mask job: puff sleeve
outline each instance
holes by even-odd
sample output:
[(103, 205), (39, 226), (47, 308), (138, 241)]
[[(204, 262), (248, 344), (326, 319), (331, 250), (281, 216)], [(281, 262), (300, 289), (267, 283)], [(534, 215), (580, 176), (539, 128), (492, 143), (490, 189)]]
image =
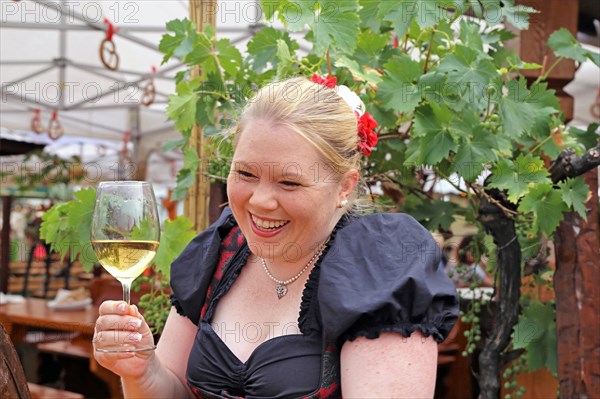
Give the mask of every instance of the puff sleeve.
[(337, 231), (334, 241), (322, 261), (318, 291), (318, 298), (321, 319), (326, 336), (331, 339), (354, 339), (359, 336), (376, 339), (382, 331), (398, 332), (404, 336), (409, 336), (418, 328), (426, 336), (432, 335), (438, 343), (443, 341), (457, 320), (458, 314), (458, 300), (455, 287), (444, 271), (438, 268), (441, 253), (431, 234), (410, 216), (402, 214), (374, 214), (361, 217)]
[(177, 308), (178, 313), (188, 317), (194, 324), (198, 324), (201, 309), (204, 303), (205, 295), (213, 277), (215, 269), (218, 263), (220, 245), (222, 240), (236, 223), (230, 210), (227, 206), (222, 213), (218, 220), (192, 240), (180, 255), (171, 265), (171, 277), (170, 282), (172, 290), (171, 299), (172, 305)]

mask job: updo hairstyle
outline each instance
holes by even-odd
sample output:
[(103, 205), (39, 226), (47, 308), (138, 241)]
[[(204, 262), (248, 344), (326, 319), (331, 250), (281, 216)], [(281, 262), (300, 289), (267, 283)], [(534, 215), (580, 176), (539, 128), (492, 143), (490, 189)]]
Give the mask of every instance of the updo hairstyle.
[(287, 127), (302, 136), (320, 152), (325, 163), (340, 175), (354, 168), (360, 171), (361, 159), (361, 154), (358, 148), (357, 119), (354, 113), (343, 99), (337, 94), (336, 90), (314, 83), (303, 77), (297, 77), (282, 81), (269, 84), (259, 90), (254, 98), (250, 99), (243, 111), (234, 132), (234, 147), (239, 139), (241, 133), (250, 121), (260, 119), (268, 121), (275, 125)]

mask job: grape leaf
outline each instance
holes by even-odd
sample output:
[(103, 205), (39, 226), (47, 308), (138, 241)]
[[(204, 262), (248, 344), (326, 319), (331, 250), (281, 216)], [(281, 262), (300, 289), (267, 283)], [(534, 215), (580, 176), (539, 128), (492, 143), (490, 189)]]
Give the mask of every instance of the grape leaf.
[(553, 122), (553, 114), (560, 112), (560, 105), (553, 89), (548, 89), (548, 82), (543, 82), (541, 83), (535, 83), (531, 85), (529, 93), (525, 101), (527, 102), (529, 108), (533, 114), (533, 124), (527, 133), (530, 136), (545, 139), (554, 126), (552, 126)]
[(357, 62), (360, 66), (364, 67), (377, 68), (381, 67), (382, 56), (384, 51), (388, 45), (390, 38), (390, 34), (379, 34), (368, 31), (364, 31), (359, 34), (357, 43), (357, 47), (355, 51), (352, 55), (352, 59)]
[(483, 38), (479, 33), (480, 25), (471, 21), (464, 19), (460, 19), (460, 30), (459, 37), (463, 45), (469, 48), (475, 49), (479, 51), (483, 51)]
[(169, 95), (168, 99), (167, 114), (170, 119), (175, 121), (175, 126), (177, 130), (182, 131), (190, 130), (194, 126), (196, 112), (197, 96), (194, 90), (198, 88), (200, 84), (199, 78), (189, 81), (181, 81), (176, 87), (176, 94)]
[(392, 109), (398, 112), (412, 112), (418, 104), (420, 100), (420, 95), (416, 81), (420, 75), (422, 68), (420, 64), (412, 60), (407, 55), (403, 55), (398, 57), (393, 58), (384, 65), (386, 73), (381, 79), (382, 82), (377, 91), (377, 99), (381, 101), (384, 108), (388, 109)]
[(489, 179), (491, 187), (508, 190), (508, 198), (511, 202), (515, 203), (529, 191), (530, 184), (539, 183), (551, 183), (548, 177), (548, 171), (545, 169), (543, 160), (538, 157), (528, 154), (527, 156), (519, 155), (514, 163), (509, 159), (503, 158), (491, 168), (492, 174)]
[(182, 20), (176, 19), (171, 21), (166, 24), (167, 31), (174, 32), (175, 36), (164, 34), (159, 44), (159, 50), (165, 54), (162, 61), (163, 64), (168, 61), (172, 57), (185, 58), (193, 49), (194, 44), (196, 40), (197, 35), (195, 23), (191, 22), (187, 18)]
[[(301, 31), (315, 19), (315, 10), (316, 2), (313, 0), (283, 0), (278, 2), (273, 9), (277, 11), (279, 18), (286, 26), (289, 31), (295, 32)], [(268, 2), (263, 1), (263, 4)]]
[(522, 77), (518, 80), (509, 80), (506, 85), (508, 89), (507, 95), (502, 97), (500, 101), (500, 113), (502, 117), (503, 127), (504, 132), (510, 137), (516, 139), (524, 133), (533, 127), (537, 110), (541, 108), (541, 104), (535, 104), (527, 102), (527, 98), (529, 93), (525, 79)]
[(598, 54), (585, 49), (583, 47), (576, 39), (567, 28), (561, 28), (550, 35), (547, 44), (548, 46), (557, 56), (572, 59), (581, 63), (588, 59), (598, 66), (600, 66), (600, 57)]
[(492, 149), (495, 147), (492, 135), (482, 129), (478, 129), (474, 134), (474, 139), (468, 143), (464, 143), (459, 147), (450, 171), (458, 174), (468, 182), (474, 182), (483, 170), (485, 164), (489, 164), (496, 160), (496, 156)]
[(378, 17), (391, 21), (394, 27), (396, 34), (400, 37), (404, 36), (414, 20), (422, 29), (434, 26), (437, 23), (446, 15), (442, 12), (442, 8), (446, 3), (441, 0), (400, 0), (396, 1), (384, 1), (380, 2)]
[(568, 131), (569, 135), (576, 137), (578, 142), (582, 144), (586, 150), (597, 145), (600, 136), (597, 132), (599, 126), (597, 123), (593, 123), (588, 126), (586, 130), (579, 129), (573, 126), (569, 126)]
[(458, 146), (453, 137), (446, 126), (452, 117), (451, 111), (444, 107), (439, 107), (434, 104), (419, 107), (415, 113), (415, 122), (413, 126), (413, 136), (409, 144), (407, 152), (408, 156), (405, 164), (431, 165), (435, 165), (448, 156), (451, 151), (456, 151)]
[(457, 44), (453, 53), (447, 55), (437, 68), (439, 72), (447, 73), (448, 77), (448, 84), (456, 87), (458, 92), (462, 95), (466, 92), (473, 98), (478, 98), (483, 96), (490, 81), (497, 76), (496, 68), (489, 57), (483, 53), (474, 49), (458, 44)]
[(442, 130), (434, 134), (430, 134), (425, 137), (420, 139), (420, 153), (417, 162), (423, 165), (435, 165), (447, 157), (451, 151), (456, 151), (458, 145), (447, 130)]
[(563, 211), (567, 210), (566, 204), (563, 202), (561, 193), (557, 190), (554, 190), (550, 183), (544, 183), (533, 186), (520, 202), (518, 210), (522, 212), (529, 212), (533, 213), (534, 219), (533, 227), (534, 231), (538, 230), (550, 236), (558, 226), (563, 217)]
[(162, 148), (163, 153), (164, 152), (168, 152), (177, 148), (180, 148), (184, 146), (187, 142), (187, 138), (180, 138), (182, 139), (173, 140), (165, 142)]
[(270, 21), (275, 14), (278, 10), (281, 3), (281, 1), (277, 0), (260, 0), (260, 7), (263, 13), (263, 16), (265, 20)]
[(442, 106), (438, 106), (435, 104), (426, 104), (428, 105), (421, 106), (415, 111), (414, 126), (412, 132), (414, 137), (419, 137), (434, 134), (436, 134), (445, 128), (453, 120), (453, 113), (446, 107)]
[(203, 33), (197, 35), (193, 50), (186, 56), (185, 61), (191, 64), (200, 66), (203, 76), (213, 73), (219, 73), (218, 66), (214, 57), (213, 48), (213, 44), (209, 37)]
[(156, 266), (156, 270), (166, 276), (170, 276), (170, 266), (174, 259), (181, 254), (183, 250), (196, 234), (193, 228), (193, 224), (190, 220), (183, 216), (179, 216), (173, 220), (166, 220), (163, 224), (163, 228), (161, 233), (160, 244), (154, 260)]
[(534, 301), (527, 306), (519, 317), (518, 323), (514, 326), (513, 331), (512, 342), (515, 349), (526, 349), (527, 362), (529, 371), (533, 371), (545, 366), (552, 372), (556, 372), (556, 334), (555, 311), (551, 304), (543, 304), (538, 301)]
[(252, 59), (252, 67), (253, 71), (258, 73), (266, 68), (270, 62), (276, 70), (279, 61), (278, 57), (276, 57), (278, 49), (277, 40), (284, 40), (289, 50), (294, 51), (298, 50), (299, 46), (297, 42), (291, 38), (287, 32), (281, 30), (277, 30), (272, 27), (265, 27), (257, 32), (248, 44), (248, 52)]
[(330, 48), (338, 49), (343, 53), (348, 54), (352, 54), (356, 47), (360, 21), (357, 14), (358, 0), (320, 0), (320, 13), (313, 18), (309, 24), (315, 36), (315, 52), (321, 53)]
[[(529, 28), (529, 14), (538, 12), (534, 8), (526, 6), (520, 4), (516, 5), (510, 4), (509, 2), (505, 2), (504, 7), (502, 7), (502, 14), (506, 19), (508, 23), (520, 30), (525, 30)], [(496, 20), (496, 18), (491, 18), (489, 21), (487, 17), (488, 22), (495, 23), (501, 22)], [(485, 16), (493, 14), (488, 12)]]
[(73, 193), (76, 199), (72, 204), (69, 215), (69, 222), (70, 226), (76, 228), (80, 244), (85, 247), (90, 241), (90, 235), (92, 218), (95, 204), (95, 190), (91, 188), (83, 189)]
[(233, 45), (231, 43), (229, 39), (220, 39), (216, 44), (217, 56), (219, 63), (221, 67), (227, 74), (231, 76), (235, 76), (240, 70), (242, 66), (242, 56), (239, 50)]
[(360, 7), (359, 14), (360, 19), (362, 28), (366, 28), (372, 32), (379, 32), (381, 24), (381, 19), (377, 17), (379, 10), (379, 6), (380, 0), (359, 0)]
[(52, 250), (60, 253), (62, 259), (69, 255), (72, 260), (79, 259), (85, 271), (90, 271), (97, 259), (91, 247), (90, 237), (91, 223), (95, 201), (95, 190), (91, 188), (80, 190), (74, 193), (75, 199), (65, 203), (59, 203), (50, 208), (42, 217), (42, 222), (40, 230), (40, 236), (46, 243), (50, 245)]
[(562, 200), (570, 207), (580, 215), (582, 219), (587, 220), (586, 208), (584, 204), (590, 194), (590, 188), (585, 182), (584, 178), (580, 177), (575, 178), (569, 178), (564, 181), (557, 184), (561, 189)]
[(350, 59), (345, 56), (340, 56), (334, 64), (337, 67), (344, 67), (348, 69), (351, 73), (354, 80), (364, 82), (368, 82), (369, 84), (376, 85), (382, 80), (380, 76), (374, 69), (363, 70), (356, 61)]

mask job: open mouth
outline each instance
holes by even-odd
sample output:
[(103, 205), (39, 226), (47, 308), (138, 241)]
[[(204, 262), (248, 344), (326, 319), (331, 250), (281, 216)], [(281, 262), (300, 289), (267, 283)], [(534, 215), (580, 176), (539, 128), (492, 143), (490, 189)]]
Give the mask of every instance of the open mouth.
[(268, 220), (259, 218), (255, 215), (251, 214), (252, 221), (257, 229), (264, 232), (272, 232), (277, 230), (289, 223), (289, 220)]

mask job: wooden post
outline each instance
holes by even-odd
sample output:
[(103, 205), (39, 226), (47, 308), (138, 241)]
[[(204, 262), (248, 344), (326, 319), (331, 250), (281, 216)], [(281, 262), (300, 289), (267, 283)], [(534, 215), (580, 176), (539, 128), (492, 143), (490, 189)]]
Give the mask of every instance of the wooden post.
[[(555, 234), (556, 271), (554, 277), (558, 342), (558, 381), (561, 398), (592, 398), (600, 394), (600, 319), (598, 315), (600, 308), (600, 291), (597, 286), (600, 276), (598, 261), (600, 257), (598, 215), (598, 181), (597, 170), (595, 169), (583, 174), (593, 194), (586, 203), (587, 213), (587, 222), (575, 213), (567, 213)], [(576, 36), (578, 16), (578, 1), (573, 1), (551, 0), (542, 1), (528, 0), (520, 0), (519, 3), (536, 8), (541, 13), (532, 15), (529, 30), (521, 33), (519, 54), (525, 62), (545, 63), (547, 68), (557, 59), (545, 44), (551, 33), (560, 28), (567, 28)], [(549, 87), (555, 89), (563, 112), (567, 121), (573, 118), (574, 100), (563, 89), (574, 78), (575, 66), (571, 60), (564, 60), (553, 70), (548, 79)], [(538, 71), (524, 71), (525, 76), (532, 80), (537, 77)], [(546, 385), (538, 380), (536, 385)]]
[(585, 204), (587, 209), (587, 222), (575, 213), (568, 213), (556, 233), (557, 261), (557, 269), (554, 277), (556, 301), (558, 346), (558, 374), (560, 394), (561, 398), (592, 398), (600, 396), (600, 324), (599, 320), (600, 308), (600, 290), (597, 285), (600, 280), (600, 268), (598, 259), (600, 259), (598, 215), (598, 181), (597, 168), (584, 174), (586, 182), (590, 187), (592, 195)]
[[(190, 189), (184, 201), (184, 214), (194, 223), (194, 227), (197, 232), (202, 231), (208, 227), (209, 223), (209, 213), (210, 181), (204, 174), (208, 164), (205, 146), (205, 139), (202, 129), (199, 125), (195, 125), (192, 130), (191, 134), (190, 143), (196, 150), (200, 158), (200, 167), (195, 179), (195, 183)], [(203, 31), (206, 25), (216, 27), (216, 16), (217, 4), (216, 0), (189, 0), (190, 15), (190, 19), (196, 23), (198, 31)], [(191, 77), (192, 79), (200, 75), (200, 71), (197, 66), (192, 72)]]

